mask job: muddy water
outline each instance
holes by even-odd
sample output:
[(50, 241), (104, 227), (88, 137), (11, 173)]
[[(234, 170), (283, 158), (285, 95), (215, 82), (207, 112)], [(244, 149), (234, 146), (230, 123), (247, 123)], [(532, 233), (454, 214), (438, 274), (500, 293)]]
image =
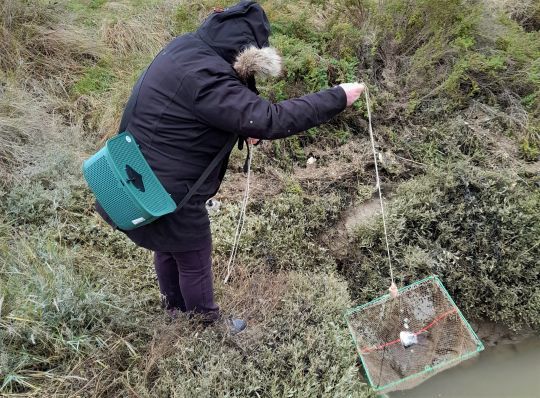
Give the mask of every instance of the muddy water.
[(434, 376), (419, 386), (411, 390), (391, 393), (390, 398), (529, 398), (540, 398), (540, 337), (533, 337), (514, 345), (501, 345), (487, 348), (476, 358), (466, 361), (462, 364)]

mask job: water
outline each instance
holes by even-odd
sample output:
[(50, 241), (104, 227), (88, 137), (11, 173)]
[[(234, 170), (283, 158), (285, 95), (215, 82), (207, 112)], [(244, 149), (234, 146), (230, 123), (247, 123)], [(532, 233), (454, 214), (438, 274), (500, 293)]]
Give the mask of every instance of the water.
[(434, 376), (414, 389), (390, 393), (390, 398), (536, 398), (540, 397), (540, 337), (533, 337), (515, 345), (501, 345), (488, 348), (477, 357), (464, 362), (460, 365), (440, 373)]

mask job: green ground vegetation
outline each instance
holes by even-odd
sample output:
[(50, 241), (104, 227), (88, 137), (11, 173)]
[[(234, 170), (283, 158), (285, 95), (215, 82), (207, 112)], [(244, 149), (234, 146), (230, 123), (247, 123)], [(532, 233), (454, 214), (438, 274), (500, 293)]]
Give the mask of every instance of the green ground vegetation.
[[(367, 132), (365, 101), (361, 101), (328, 124), (282, 141), (267, 143), (255, 152), (252, 196), (232, 283), (223, 285), (244, 179), (241, 170), (243, 154), (233, 153), (230, 169), (219, 196), (222, 210), (212, 216), (217, 297), (225, 312), (247, 317), (250, 330), (234, 339), (218, 328), (204, 329), (184, 317), (170, 323), (162, 312), (151, 255), (106, 226), (93, 212), (93, 201), (80, 173), (80, 163), (116, 131), (124, 104), (138, 75), (164, 44), (174, 36), (194, 29), (214, 6), (227, 6), (232, 1), (48, 0), (4, 0), (0, 5), (0, 394), (7, 396), (185, 397), (200, 396), (371, 397), (341, 314), (345, 309), (380, 296), (389, 285), (380, 217), (357, 220), (352, 232), (344, 233), (348, 214), (371, 199), (374, 189), (373, 163)], [(509, 327), (540, 329), (540, 60), (540, 11), (536, 1), (425, 0), (262, 1), (273, 26), (271, 42), (285, 57), (282, 77), (258, 82), (263, 96), (275, 102), (351, 80), (364, 80), (370, 88), (385, 196), (389, 212), (390, 243), (400, 285), (434, 274), (439, 275), (465, 315), (472, 321), (491, 320)], [(318, 160), (314, 165), (305, 165), (311, 156)]]

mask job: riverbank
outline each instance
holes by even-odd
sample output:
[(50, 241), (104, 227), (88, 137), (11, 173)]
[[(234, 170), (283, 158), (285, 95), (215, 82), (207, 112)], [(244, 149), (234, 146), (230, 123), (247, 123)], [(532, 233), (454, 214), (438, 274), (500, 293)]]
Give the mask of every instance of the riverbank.
[[(204, 329), (183, 316), (171, 324), (162, 312), (151, 253), (134, 246), (122, 234), (111, 230), (94, 212), (94, 202), (81, 174), (81, 163), (115, 133), (125, 103), (135, 81), (154, 56), (172, 37), (194, 29), (215, 6), (227, 6), (234, 1), (134, 0), (4, 0), (0, 8), (0, 395), (11, 396), (165, 397), (220, 396), (371, 397), (342, 315), (345, 309), (370, 301), (387, 291), (389, 280), (381, 221), (373, 202), (374, 170), (363, 100), (325, 125), (284, 140), (263, 143), (254, 150), (251, 198), (231, 284), (223, 284), (246, 175), (241, 172), (246, 153), (234, 150), (219, 197), (221, 209), (212, 216), (216, 297), (225, 313), (247, 318), (248, 333), (233, 339), (217, 328)], [(292, 1), (261, 1), (272, 23), (272, 43), (284, 57), (284, 74), (277, 79), (257, 81), (262, 96), (272, 101), (286, 100), (352, 80), (363, 80), (370, 88), (383, 191), (388, 204), (388, 223), (397, 284), (403, 286), (432, 274), (438, 275), (469, 321), (491, 321), (513, 330), (540, 330), (540, 169), (540, 33), (535, 1), (511, 2), (452, 0), (372, 0)]]

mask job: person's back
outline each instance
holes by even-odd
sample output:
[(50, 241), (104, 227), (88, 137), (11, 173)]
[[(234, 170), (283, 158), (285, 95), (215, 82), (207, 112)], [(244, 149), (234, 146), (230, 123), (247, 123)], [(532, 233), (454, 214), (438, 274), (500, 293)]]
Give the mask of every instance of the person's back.
[[(205, 43), (193, 33), (176, 38), (163, 49), (148, 69), (140, 90), (136, 107), (127, 128), (135, 137), (151, 167), (169, 192), (183, 191), (186, 185), (195, 181), (228, 140), (230, 133), (205, 125), (199, 121), (193, 111), (193, 95), (192, 80), (194, 75), (198, 75), (205, 71), (231, 73), (231, 66)], [(219, 183), (219, 166), (210, 177), (201, 191), (210, 192), (217, 190)]]

